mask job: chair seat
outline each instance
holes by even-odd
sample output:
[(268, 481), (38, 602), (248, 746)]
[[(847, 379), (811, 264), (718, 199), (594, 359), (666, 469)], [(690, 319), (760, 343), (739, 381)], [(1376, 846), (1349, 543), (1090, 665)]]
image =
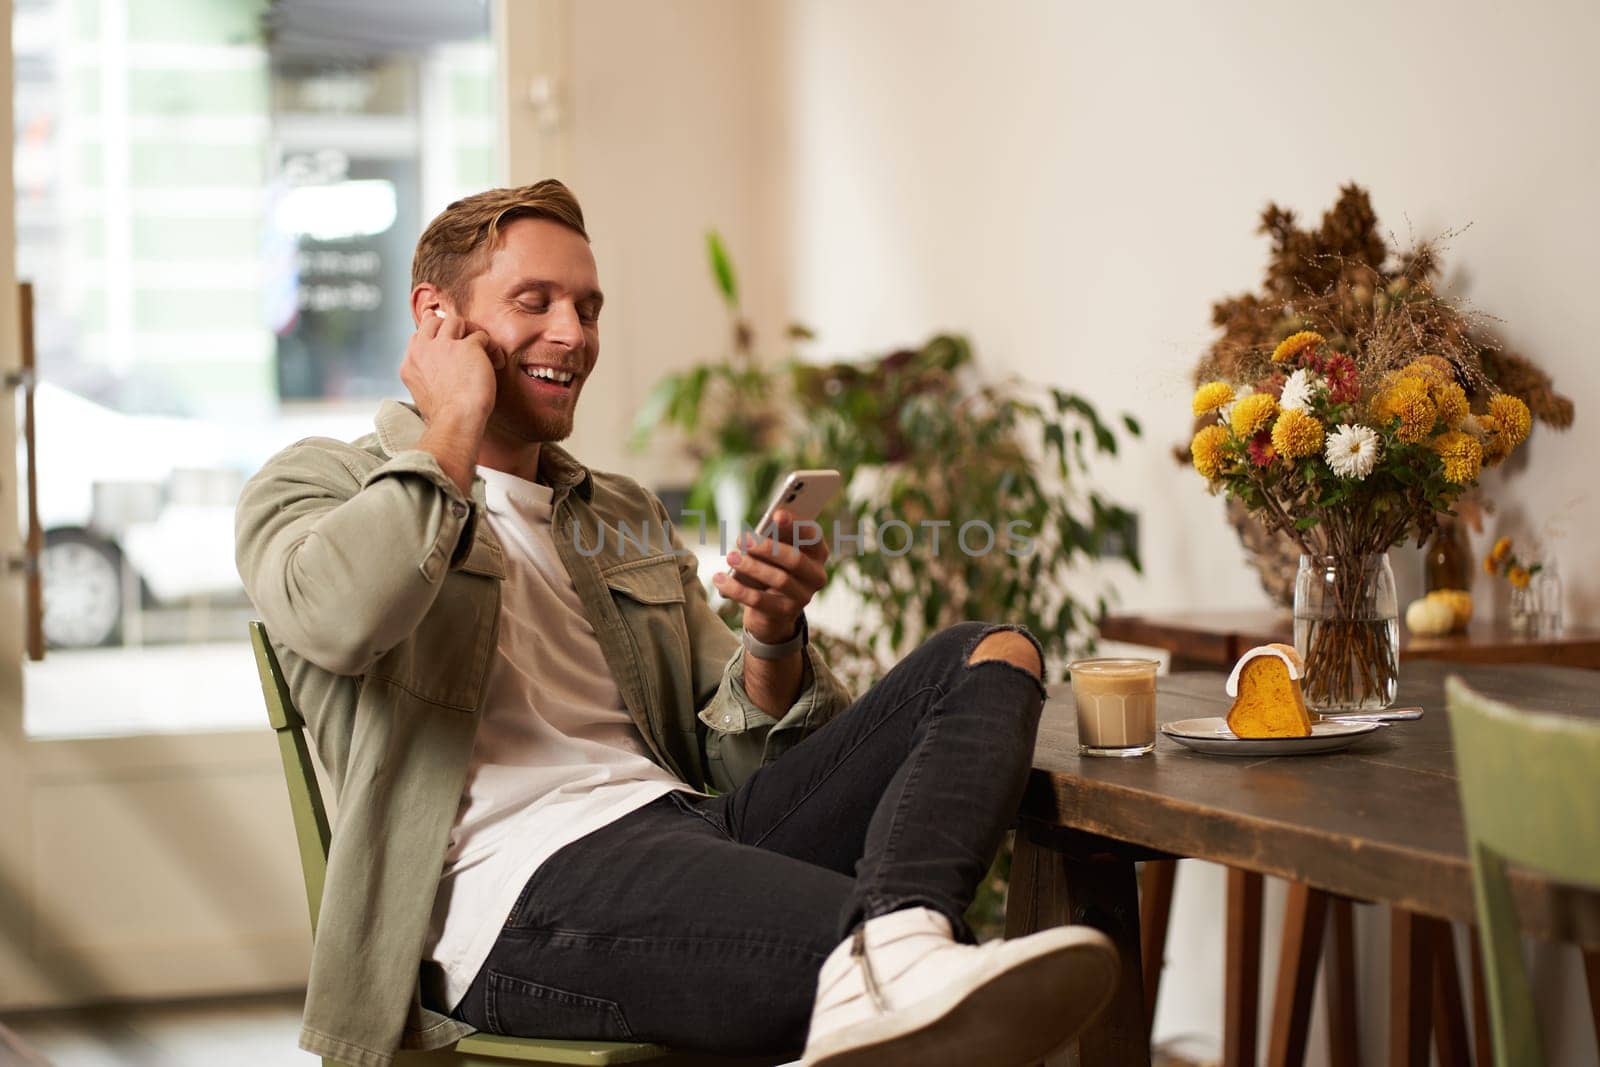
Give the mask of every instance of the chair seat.
[[(605, 1042), (510, 1037), (480, 1033), (461, 1039), (454, 1047), (459, 1056), (482, 1056), (489, 1062), (517, 1061), (550, 1064), (618, 1064), (654, 1060), (669, 1055), (669, 1050), (663, 1046), (645, 1043)], [(474, 1062), (469, 1059), (457, 1062)]]

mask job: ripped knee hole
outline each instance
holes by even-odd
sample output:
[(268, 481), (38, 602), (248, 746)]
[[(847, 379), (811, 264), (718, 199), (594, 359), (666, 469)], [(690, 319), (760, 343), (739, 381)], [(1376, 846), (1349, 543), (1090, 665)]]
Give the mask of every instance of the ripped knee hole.
[(988, 661), (1001, 660), (1030, 673), (1037, 679), (1042, 678), (1042, 664), (1036, 647), (1029, 638), (1018, 632), (1009, 630), (1001, 630), (989, 634), (982, 638), (973, 649), (967, 661), (969, 666)]

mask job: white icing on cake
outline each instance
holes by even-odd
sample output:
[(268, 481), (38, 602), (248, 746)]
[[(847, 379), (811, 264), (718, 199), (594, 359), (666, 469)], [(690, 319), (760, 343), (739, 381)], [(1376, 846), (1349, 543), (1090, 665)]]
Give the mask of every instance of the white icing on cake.
[(1299, 680), (1304, 676), (1298, 655), (1280, 645), (1261, 645), (1248, 650), (1236, 663), (1226, 683), (1226, 694), (1235, 698), (1238, 694), (1238, 685), (1243, 669), (1248, 662), (1261, 656), (1275, 656), (1285, 663), (1291, 680)]

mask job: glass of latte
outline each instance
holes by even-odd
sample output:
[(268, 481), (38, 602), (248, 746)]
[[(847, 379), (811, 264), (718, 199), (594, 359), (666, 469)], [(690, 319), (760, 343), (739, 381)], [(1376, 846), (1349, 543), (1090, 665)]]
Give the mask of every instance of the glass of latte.
[(1074, 661), (1068, 665), (1076, 711), (1080, 755), (1125, 757), (1147, 755), (1154, 749), (1156, 730), (1156, 676), (1158, 661), (1151, 659), (1119, 658), (1094, 658)]

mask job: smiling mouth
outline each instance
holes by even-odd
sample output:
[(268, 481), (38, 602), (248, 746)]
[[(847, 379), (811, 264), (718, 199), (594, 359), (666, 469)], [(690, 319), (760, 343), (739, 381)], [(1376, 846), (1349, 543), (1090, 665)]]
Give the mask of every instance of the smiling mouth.
[(525, 366), (523, 370), (524, 375), (545, 385), (563, 389), (570, 389), (577, 377), (574, 372), (546, 366)]

